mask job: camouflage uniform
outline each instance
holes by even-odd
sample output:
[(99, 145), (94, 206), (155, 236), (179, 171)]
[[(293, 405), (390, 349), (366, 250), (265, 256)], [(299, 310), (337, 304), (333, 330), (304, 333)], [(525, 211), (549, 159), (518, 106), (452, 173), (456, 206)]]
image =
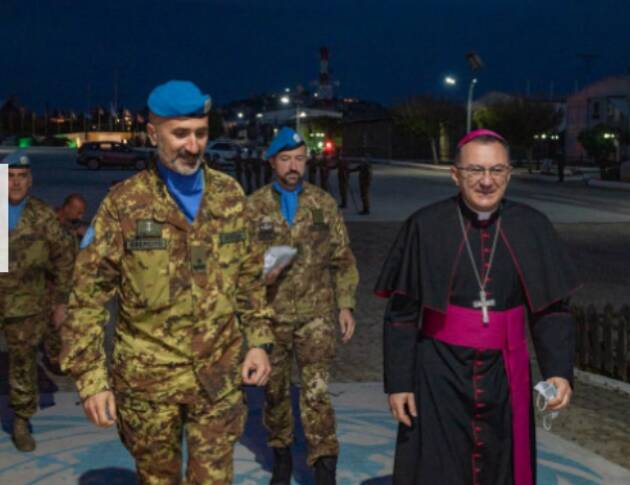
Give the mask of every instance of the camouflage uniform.
[[(37, 348), (46, 328), (53, 304), (66, 304), (70, 289), (73, 260), (73, 241), (61, 227), (53, 209), (37, 198), (29, 196), (18, 224), (9, 236), (9, 273), (0, 273), (0, 326), (4, 332), (7, 343), (9, 360), (10, 406), (18, 416), (28, 419), (35, 413), (37, 406)], [(49, 282), (53, 289), (51, 296), (48, 289)]]
[[(263, 254), (251, 247), (244, 216), (245, 197), (234, 178), (210, 169), (204, 169), (205, 191), (196, 218), (190, 225), (170, 195), (154, 166), (116, 186), (105, 198), (94, 220), (95, 237), (92, 243), (79, 253), (69, 307), (69, 316), (62, 330), (63, 341), (62, 364), (75, 378), (82, 399), (111, 388), (115, 393), (118, 409), (118, 423), (121, 439), (135, 458), (140, 480), (144, 483), (172, 483), (179, 477), (181, 465), (181, 429), (186, 426), (189, 447), (188, 480), (194, 483), (229, 483), (232, 475), (232, 449), (243, 428), (245, 413), (241, 391), (241, 364), (246, 340), (249, 348), (273, 342), (273, 335), (269, 324), (272, 313), (265, 303), (261, 274)], [(103, 324), (109, 319), (104, 305), (116, 292), (121, 310), (115, 332), (111, 373), (108, 377), (103, 344)]]
[(292, 359), (296, 356), (301, 380), (300, 405), (302, 422), (309, 447), (308, 462), (311, 466), (320, 456), (338, 455), (338, 442), (336, 438), (334, 413), (327, 390), (330, 366), (335, 354), (335, 339), (337, 323), (335, 309), (354, 308), (358, 275), (355, 259), (350, 249), (347, 231), (334, 199), (318, 187), (305, 182), (299, 197), (299, 206), (294, 223), (290, 228), (280, 213), (280, 195), (269, 185), (254, 193), (248, 200), (248, 212), (252, 225), (252, 237), (264, 250), (273, 245), (289, 245), (299, 250), (291, 265), (282, 272), (275, 284), (269, 287), (267, 297), (275, 312), (274, 332), (276, 341), (271, 357), (272, 373), (266, 392), (264, 422), (270, 432), (269, 445), (275, 448), (289, 447), (293, 440), (293, 423), (290, 398), (290, 382)]

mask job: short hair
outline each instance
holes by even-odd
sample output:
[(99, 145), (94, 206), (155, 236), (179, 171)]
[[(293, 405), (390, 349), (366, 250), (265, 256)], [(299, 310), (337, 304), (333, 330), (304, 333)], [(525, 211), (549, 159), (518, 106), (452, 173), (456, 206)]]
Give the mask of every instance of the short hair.
[(87, 204), (86, 200), (81, 194), (77, 193), (72, 193), (66, 197), (63, 202), (62, 207), (65, 207), (69, 205), (73, 200), (77, 200), (87, 206)]
[(470, 143), (477, 142), (483, 144), (488, 144), (497, 143), (504, 147), (507, 153), (509, 164), (510, 158), (510, 146), (504, 139), (498, 138), (494, 136), (488, 135), (483, 135), (476, 137), (463, 145), (457, 147), (454, 159), (454, 164), (457, 165), (461, 160), (461, 152), (464, 147)]

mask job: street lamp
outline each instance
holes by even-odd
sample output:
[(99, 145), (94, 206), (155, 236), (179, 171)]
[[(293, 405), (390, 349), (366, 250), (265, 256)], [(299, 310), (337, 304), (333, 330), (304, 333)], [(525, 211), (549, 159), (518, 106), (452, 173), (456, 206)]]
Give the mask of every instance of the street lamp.
[(476, 52), (470, 51), (465, 56), (470, 68), (472, 72), (471, 79), (469, 86), (468, 94), (467, 107), (467, 132), (470, 132), (472, 128), (472, 102), (473, 98), (474, 88), (477, 82), (477, 78), (474, 77), (475, 73), (484, 67), (484, 63)]
[[(296, 101), (294, 101), (295, 107), (295, 114), (296, 132), (298, 132), (299, 134), (300, 128), (300, 119), (302, 116), (302, 118), (306, 117), (306, 112), (301, 112), (300, 114), (299, 108), (299, 104), (296, 99)], [(285, 105), (289, 105), (291, 101), (289, 97), (285, 95), (280, 98), (280, 102)]]
[(446, 76), (444, 79), (445, 84), (450, 85), (448, 86), (453, 86), (457, 84), (457, 80), (452, 76), (448, 75), (450, 76)]

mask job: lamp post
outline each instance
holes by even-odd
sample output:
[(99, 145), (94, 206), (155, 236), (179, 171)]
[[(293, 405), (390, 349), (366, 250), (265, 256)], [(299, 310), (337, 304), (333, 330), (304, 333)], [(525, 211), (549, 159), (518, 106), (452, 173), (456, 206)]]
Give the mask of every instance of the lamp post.
[[(297, 100), (294, 101), (295, 107), (296, 132), (298, 132), (299, 134), (300, 128), (300, 118), (301, 114), (299, 110), (300, 106)], [(280, 98), (280, 102), (285, 105), (289, 105), (291, 101), (289, 96), (284, 95)]]
[(467, 121), (466, 128), (467, 132), (470, 132), (472, 127), (472, 104), (473, 98), (474, 88), (477, 82), (477, 78), (472, 78), (469, 85), (467, 104)]
[(474, 51), (469, 51), (465, 56), (466, 59), (472, 72), (471, 76), (471, 80), (469, 85), (467, 105), (467, 132), (470, 132), (472, 128), (472, 103), (475, 84), (477, 83), (477, 78), (475, 77), (475, 73), (484, 67), (484, 63), (478, 54)]

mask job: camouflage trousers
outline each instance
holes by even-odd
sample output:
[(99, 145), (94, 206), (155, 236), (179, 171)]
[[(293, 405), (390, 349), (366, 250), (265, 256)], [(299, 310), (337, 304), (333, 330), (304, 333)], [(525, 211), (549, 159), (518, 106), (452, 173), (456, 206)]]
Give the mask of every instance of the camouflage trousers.
[[(233, 450), (244, 429), (246, 410), (241, 391), (237, 390), (217, 402), (211, 403), (200, 391), (198, 399), (192, 403), (171, 403), (140, 400), (132, 396), (117, 396), (118, 431), (122, 441), (135, 460), (139, 483), (153, 485), (192, 484), (224, 485), (233, 482)], [(185, 477), (182, 481), (182, 441), (185, 433), (188, 455)]]
[(269, 431), (269, 447), (289, 447), (294, 440), (294, 421), (292, 411), (290, 390), (292, 362), (295, 355), (300, 375), (300, 415), (308, 446), (307, 462), (311, 467), (320, 456), (338, 456), (339, 446), (336, 436), (335, 416), (328, 392), (328, 386), (331, 363), (335, 355), (336, 326), (333, 318), (317, 318), (309, 321), (297, 323), (276, 322), (273, 329), (276, 341), (271, 357), (272, 373), (265, 392), (264, 423)]
[(39, 314), (33, 316), (14, 318), (6, 318), (0, 321), (0, 327), (4, 333), (7, 344), (9, 371), (8, 377), (10, 390), (9, 395), (9, 405), (17, 415), (27, 419), (35, 414), (37, 407), (38, 390), (37, 361), (37, 349), (47, 323), (47, 315)]

